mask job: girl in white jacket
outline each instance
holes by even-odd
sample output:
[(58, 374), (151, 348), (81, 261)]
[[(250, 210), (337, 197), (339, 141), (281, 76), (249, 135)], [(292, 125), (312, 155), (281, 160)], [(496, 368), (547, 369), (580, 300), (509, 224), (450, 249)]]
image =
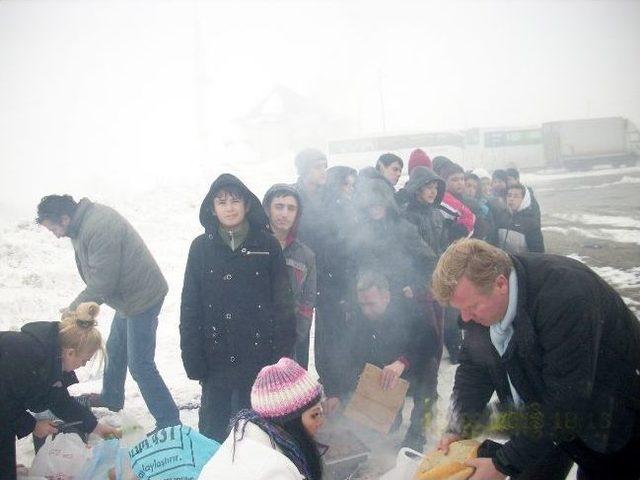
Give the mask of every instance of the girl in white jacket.
[(232, 421), (232, 431), (214, 456), (204, 467), (199, 478), (206, 480), (222, 479), (229, 480), (321, 480), (320, 452), (313, 437), (324, 422), (324, 414), (320, 403), (322, 396), (322, 387), (310, 374), (294, 361), (288, 358), (282, 358), (276, 364), (266, 366), (259, 372), (251, 391), (251, 410), (242, 410)]

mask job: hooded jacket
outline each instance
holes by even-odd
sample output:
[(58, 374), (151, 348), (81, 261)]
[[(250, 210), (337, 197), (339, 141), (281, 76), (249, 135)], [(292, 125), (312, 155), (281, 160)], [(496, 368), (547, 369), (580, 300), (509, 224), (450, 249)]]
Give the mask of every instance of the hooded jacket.
[(523, 200), (517, 211), (512, 213), (508, 210), (503, 211), (497, 223), (498, 246), (508, 252), (513, 254), (530, 252), (545, 253), (544, 241), (540, 223), (540, 218), (532, 204), (532, 197), (528, 188), (525, 188)]
[(72, 217), (67, 233), (73, 245), (77, 267), (86, 287), (68, 307), (73, 310), (82, 302), (90, 302), (105, 303), (127, 317), (142, 313), (161, 302), (168, 292), (168, 285), (158, 265), (140, 236), (130, 223), (114, 209), (83, 198)]
[(26, 410), (37, 412), (50, 410), (58, 417), (67, 422), (82, 421), (81, 429), (86, 432), (93, 432), (98, 422), (90, 410), (76, 402), (69, 394), (66, 387), (78, 381), (74, 372), (66, 372), (62, 371), (61, 350), (59, 342), (59, 322), (32, 322), (23, 326), (20, 332), (8, 331), (0, 332), (0, 430), (9, 432), (21, 438), (31, 433), (37, 421)]
[[(401, 295), (403, 287), (410, 286), (415, 296), (422, 296), (425, 292), (437, 259), (433, 251), (421, 237), (415, 225), (400, 216), (400, 211), (389, 188), (379, 180), (371, 180), (367, 182), (360, 182), (356, 191), (355, 202), (359, 215), (359, 222), (353, 235), (348, 239), (352, 272), (352, 281), (356, 281), (359, 271), (372, 270), (385, 275), (389, 281), (392, 295)], [(385, 206), (386, 216), (379, 220), (372, 220), (366, 211), (373, 205)]]
[(298, 336), (307, 333), (311, 324), (317, 293), (316, 257), (313, 251), (302, 242), (297, 239), (297, 232), (303, 209), (301, 198), (297, 190), (292, 186), (284, 184), (275, 184), (265, 194), (262, 205), (267, 213), (277, 192), (281, 197), (283, 192), (295, 198), (298, 204), (297, 216), (288, 234), (283, 251), (288, 271), (296, 309)]
[(447, 430), (459, 433), (480, 416), (495, 390), (502, 402), (514, 405), (506, 374), (525, 405), (524, 427), (499, 449), (493, 463), (503, 472), (513, 476), (535, 462), (555, 442), (560, 444), (581, 441), (592, 454), (618, 451), (629, 442), (640, 413), (640, 324), (618, 293), (585, 265), (575, 260), (555, 255), (525, 254), (511, 256), (517, 276), (518, 291), (516, 316), (513, 322), (514, 333), (503, 356), (499, 355), (490, 339), (489, 328), (473, 323), (467, 324), (452, 395), (452, 422)]
[[(293, 299), (284, 257), (280, 245), (268, 229), (268, 219), (257, 197), (234, 175), (224, 174), (214, 181), (201, 206), (199, 217), (205, 232), (191, 243), (185, 274), (182, 295), (180, 325), (180, 342), (184, 367), (189, 378), (196, 380), (206, 379), (234, 387), (250, 385), (261, 368), (291, 354), (295, 340), (295, 315)], [(218, 231), (219, 222), (213, 212), (213, 195), (221, 188), (234, 185), (243, 191), (248, 211), (246, 217), (249, 224), (249, 231), (242, 245), (234, 251), (224, 242)]]
[[(417, 166), (412, 171), (410, 178), (405, 187), (408, 194), (409, 202), (405, 209), (405, 218), (415, 225), (416, 225), (423, 239), (429, 246), (438, 258), (448, 246), (448, 232), (445, 223), (445, 219), (439, 207), (445, 192), (445, 182), (429, 168), (421, 166)], [(437, 182), (438, 188), (437, 196), (432, 204), (427, 204), (416, 199), (422, 187), (434, 181)]]

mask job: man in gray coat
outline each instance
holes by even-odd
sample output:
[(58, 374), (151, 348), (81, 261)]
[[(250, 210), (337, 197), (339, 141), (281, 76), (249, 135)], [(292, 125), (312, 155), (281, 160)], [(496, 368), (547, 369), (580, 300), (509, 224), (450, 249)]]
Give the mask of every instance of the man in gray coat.
[(113, 209), (84, 198), (77, 202), (69, 195), (50, 195), (43, 198), (37, 208), (37, 222), (49, 230), (58, 238), (69, 237), (74, 248), (77, 267), (86, 287), (69, 306), (69, 310), (84, 302), (107, 303), (115, 312), (106, 346), (108, 359), (105, 369), (102, 394), (90, 394), (88, 398), (92, 406), (106, 407), (114, 411), (120, 410), (124, 405), (124, 386), (128, 367), (133, 378), (137, 382), (144, 399), (159, 428), (180, 424), (179, 413), (167, 387), (157, 369), (154, 358), (158, 316), (169, 287), (160, 269), (141, 237), (126, 219)]

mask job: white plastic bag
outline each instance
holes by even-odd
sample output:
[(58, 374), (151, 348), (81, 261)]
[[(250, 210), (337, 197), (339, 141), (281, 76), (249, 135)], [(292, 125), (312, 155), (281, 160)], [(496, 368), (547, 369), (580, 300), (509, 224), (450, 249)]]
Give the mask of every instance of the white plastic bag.
[(395, 468), (392, 469), (379, 478), (381, 480), (404, 480), (413, 478), (423, 458), (422, 454), (414, 450), (404, 447), (399, 452), (397, 456)]
[(25, 467), (21, 465), (20, 464), (17, 468), (17, 480), (48, 480), (44, 477), (39, 477), (31, 476), (30, 471), (30, 469)]
[(83, 468), (87, 459), (91, 458), (91, 453), (80, 437), (74, 433), (60, 433), (53, 438), (48, 436), (44, 444), (35, 456), (30, 473), (31, 476), (36, 476), (45, 477), (50, 480), (77, 480), (79, 474)]

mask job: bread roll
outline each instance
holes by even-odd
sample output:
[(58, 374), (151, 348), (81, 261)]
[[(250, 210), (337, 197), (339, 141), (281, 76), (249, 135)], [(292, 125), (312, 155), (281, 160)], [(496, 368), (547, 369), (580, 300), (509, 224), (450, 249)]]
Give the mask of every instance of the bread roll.
[(413, 480), (466, 480), (473, 474), (474, 469), (464, 464), (466, 460), (477, 457), (477, 451), (480, 444), (475, 440), (469, 439), (451, 443), (447, 454), (439, 450), (427, 454), (421, 463)]

